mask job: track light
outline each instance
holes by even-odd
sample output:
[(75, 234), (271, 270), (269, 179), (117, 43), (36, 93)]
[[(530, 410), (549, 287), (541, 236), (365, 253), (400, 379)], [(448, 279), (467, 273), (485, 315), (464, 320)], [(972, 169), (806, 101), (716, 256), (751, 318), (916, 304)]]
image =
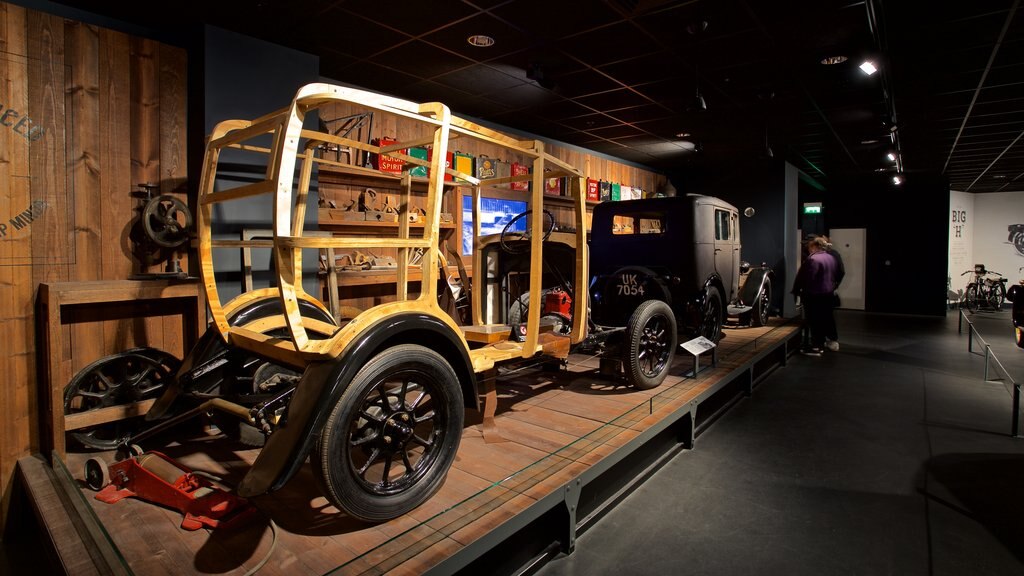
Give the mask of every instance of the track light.
[(869, 76), (874, 74), (877, 70), (877, 69), (873, 62), (869, 61), (864, 61), (859, 67), (865, 74)]
[(894, 176), (892, 180), (894, 185), (900, 185), (902, 182), (902, 180), (900, 176)]
[(896, 156), (892, 153), (891, 152), (886, 155), (886, 158), (891, 162), (896, 160)]

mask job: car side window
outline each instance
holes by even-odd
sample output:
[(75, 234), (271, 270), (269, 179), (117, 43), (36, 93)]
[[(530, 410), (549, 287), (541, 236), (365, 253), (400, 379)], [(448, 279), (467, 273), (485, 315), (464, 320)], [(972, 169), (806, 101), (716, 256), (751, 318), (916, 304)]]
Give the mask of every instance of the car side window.
[(731, 223), (729, 213), (728, 211), (715, 209), (715, 236), (716, 240), (724, 241), (731, 239)]
[(620, 214), (613, 217), (611, 234), (616, 235), (661, 234), (665, 233), (665, 219), (662, 213), (643, 212), (643, 213)]

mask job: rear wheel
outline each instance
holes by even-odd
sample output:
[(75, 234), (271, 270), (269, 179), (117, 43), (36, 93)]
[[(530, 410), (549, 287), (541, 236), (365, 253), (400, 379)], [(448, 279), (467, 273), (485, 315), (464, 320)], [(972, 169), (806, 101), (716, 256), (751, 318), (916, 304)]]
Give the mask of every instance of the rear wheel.
[(767, 325), (770, 314), (770, 309), (772, 293), (771, 279), (766, 279), (761, 291), (754, 304), (751, 313), (751, 325), (757, 327), (763, 326)]
[[(154, 348), (137, 348), (101, 358), (82, 369), (64, 389), (64, 414), (70, 415), (108, 407), (128, 405), (159, 397), (168, 383), (172, 382), (181, 362), (172, 355)], [(144, 424), (140, 418), (129, 418), (95, 425), (70, 431), (70, 435), (83, 446), (103, 450), (113, 449), (140, 430)]]
[(989, 299), (989, 304), (993, 309), (997, 310), (1001, 309), (1002, 304), (1005, 299), (1005, 288), (1001, 282), (997, 282), (992, 284), (991, 288), (988, 295)]
[(971, 283), (966, 289), (964, 297), (964, 302), (967, 309), (972, 312), (978, 310), (978, 289), (977, 284)]
[(1012, 241), (1015, 248), (1019, 254), (1024, 255), (1024, 233), (1018, 232), (1020, 233), (1015, 234)]
[(711, 286), (707, 290), (704, 303), (701, 312), (701, 319), (699, 330), (700, 335), (717, 344), (721, 338), (723, 321), (723, 308), (721, 295), (716, 287)]
[(636, 388), (645, 390), (654, 388), (660, 385), (668, 373), (672, 363), (677, 342), (676, 322), (671, 308), (664, 302), (657, 300), (648, 300), (639, 305), (627, 324), (623, 363), (627, 382)]
[(335, 506), (356, 518), (374, 522), (389, 520), (413, 510), (439, 489), (455, 457), (461, 438), (463, 422), (463, 399), (458, 377), (450, 365), (436, 352), (419, 345), (405, 344), (387, 349), (373, 358), (357, 373), (333, 408), (319, 438), (312, 460), (326, 495)]

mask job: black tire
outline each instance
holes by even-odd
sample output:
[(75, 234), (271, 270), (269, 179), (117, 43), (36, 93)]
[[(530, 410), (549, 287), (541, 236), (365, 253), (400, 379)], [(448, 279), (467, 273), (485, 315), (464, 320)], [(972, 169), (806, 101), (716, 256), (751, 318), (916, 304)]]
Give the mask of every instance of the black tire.
[(976, 311), (979, 305), (978, 298), (978, 287), (976, 283), (972, 283), (967, 286), (964, 297), (964, 303), (967, 309), (972, 312)]
[(1019, 232), (1013, 236), (1013, 245), (1020, 255), (1024, 255), (1024, 232)]
[(703, 306), (700, 312), (700, 318), (699, 333), (700, 335), (717, 344), (721, 338), (723, 322), (724, 322), (722, 299), (719, 291), (716, 287), (712, 286), (707, 289), (705, 296)]
[(405, 344), (388, 348), (374, 357), (357, 373), (333, 408), (321, 432), (311, 459), (326, 496), (334, 505), (353, 517), (370, 522), (381, 522), (403, 515), (423, 503), (440, 488), (455, 457), (460, 443), (464, 418), (462, 393), (457, 374), (440, 354), (420, 345)]
[(627, 382), (635, 388), (643, 390), (655, 388), (661, 384), (671, 368), (677, 343), (677, 330), (675, 318), (671, 309), (666, 303), (659, 300), (648, 300), (639, 305), (627, 324), (625, 342), (622, 361)]
[[(96, 409), (129, 404), (159, 397), (165, 388), (173, 379), (180, 366), (180, 360), (170, 354), (154, 348), (136, 348), (104, 357), (90, 364), (77, 373), (64, 389), (64, 414), (74, 414)], [(144, 427), (141, 416), (69, 431), (70, 436), (85, 447), (103, 450), (114, 449)]]
[(751, 326), (760, 327), (767, 325), (770, 316), (770, 312), (772, 293), (772, 287), (770, 278), (766, 279), (761, 291), (758, 295), (751, 312)]
[(1016, 326), (1015, 329), (1015, 337), (1016, 345), (1021, 348), (1024, 348), (1024, 327)]

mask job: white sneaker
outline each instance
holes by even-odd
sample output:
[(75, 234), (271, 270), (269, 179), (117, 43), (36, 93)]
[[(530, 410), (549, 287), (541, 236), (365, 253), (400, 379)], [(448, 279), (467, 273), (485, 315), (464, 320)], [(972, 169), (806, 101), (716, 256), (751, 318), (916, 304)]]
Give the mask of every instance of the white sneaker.
[(838, 341), (831, 340), (826, 342), (826, 348), (831, 351), (835, 352), (839, 350), (839, 345)]

